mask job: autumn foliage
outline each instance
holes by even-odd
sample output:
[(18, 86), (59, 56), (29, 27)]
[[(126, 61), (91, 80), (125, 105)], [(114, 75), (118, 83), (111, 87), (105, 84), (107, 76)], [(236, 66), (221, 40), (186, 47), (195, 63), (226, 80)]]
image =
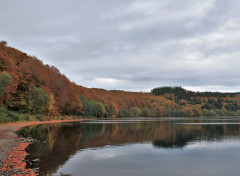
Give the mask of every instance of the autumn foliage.
[[(75, 116), (111, 117), (136, 117), (141, 116), (145, 117), (180, 116), (198, 116), (211, 114), (210, 109), (217, 113), (227, 114), (227, 112), (232, 115), (238, 113), (238, 104), (240, 104), (239, 94), (229, 95), (215, 94), (203, 95), (190, 93), (184, 94), (185, 90), (179, 89), (169, 91), (168, 89), (156, 89), (151, 93), (141, 93), (120, 91), (114, 90), (108, 91), (106, 90), (93, 88), (91, 89), (79, 86), (72, 82), (54, 66), (45, 65), (38, 59), (34, 56), (30, 56), (16, 49), (7, 46), (7, 42), (3, 41), (0, 44), (0, 115), (5, 116), (7, 111), (23, 114), (29, 114), (25, 120), (34, 116), (41, 121), (44, 117), (48, 119), (66, 115)], [(219, 103), (222, 105), (218, 107)]]

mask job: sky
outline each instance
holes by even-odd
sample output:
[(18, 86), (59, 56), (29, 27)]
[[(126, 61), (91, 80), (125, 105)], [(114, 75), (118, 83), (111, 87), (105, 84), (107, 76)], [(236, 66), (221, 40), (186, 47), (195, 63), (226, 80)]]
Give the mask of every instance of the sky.
[(8, 41), (8, 45), (35, 56), (47, 64), (55, 66), (72, 81), (80, 85), (90, 88), (94, 87), (108, 89), (116, 89), (132, 91), (150, 91), (153, 87), (164, 86), (181, 86), (190, 90), (199, 91), (222, 91), (227, 92), (240, 91), (240, 0), (133, 0), (52, 0), (44, 1), (22, 0), (0, 0), (0, 40)]

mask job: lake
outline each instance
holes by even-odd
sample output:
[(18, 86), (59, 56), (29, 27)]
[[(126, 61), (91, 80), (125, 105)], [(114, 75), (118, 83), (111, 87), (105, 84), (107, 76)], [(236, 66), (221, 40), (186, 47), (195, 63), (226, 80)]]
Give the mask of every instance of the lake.
[(240, 118), (234, 117), (206, 117), (202, 118), (162, 118), (105, 120), (95, 120), (82, 122), (46, 124), (22, 128), (18, 133), (21, 137), (33, 137), (41, 142), (29, 145), (26, 151), (30, 154), (26, 159), (30, 161), (37, 158), (40, 162), (32, 165), (28, 163), (27, 167), (39, 169), (40, 175), (53, 175), (70, 174), (74, 176), (121, 176), (125, 175), (134, 176), (193, 176), (239, 176), (240, 172)]

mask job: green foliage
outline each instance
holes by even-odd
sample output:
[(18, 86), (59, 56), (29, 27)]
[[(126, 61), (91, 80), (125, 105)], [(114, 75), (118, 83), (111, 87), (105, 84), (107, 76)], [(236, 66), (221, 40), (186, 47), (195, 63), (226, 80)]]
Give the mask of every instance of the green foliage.
[(173, 109), (171, 112), (171, 116), (174, 117), (184, 117), (189, 116), (187, 114), (180, 109)]
[(141, 114), (141, 110), (137, 107), (133, 107), (129, 109), (129, 116), (132, 117), (139, 117)]
[(14, 122), (17, 121), (27, 121), (31, 118), (30, 114), (20, 114), (15, 112), (9, 111), (5, 108), (4, 107), (0, 107), (0, 123)]
[(102, 117), (106, 117), (107, 115), (107, 111), (105, 105), (101, 102), (99, 102), (95, 100), (90, 99), (90, 100), (85, 99), (85, 97), (84, 96), (80, 96), (80, 98), (82, 102), (82, 114), (85, 116), (89, 116)]
[(12, 80), (11, 74), (10, 76), (7, 72), (4, 72), (0, 74), (0, 98), (3, 96), (6, 90), (6, 87), (11, 84)]
[(215, 111), (218, 116), (223, 116), (224, 114), (224, 112), (222, 110), (218, 109), (215, 110)]
[(36, 119), (42, 121), (44, 117), (44, 115), (42, 114), (36, 114), (35, 117)]
[(106, 108), (104, 104), (100, 102), (97, 102), (98, 110), (97, 118), (98, 117), (106, 117), (107, 116), (107, 112)]
[(45, 92), (43, 89), (36, 87), (32, 90), (30, 97), (29, 104), (29, 110), (31, 114), (44, 114), (47, 109), (48, 105), (49, 97)]
[(130, 117), (129, 111), (126, 109), (121, 109), (118, 114), (118, 117), (122, 118), (125, 117)]
[(151, 110), (149, 108), (143, 107), (145, 108), (141, 108), (141, 116), (146, 117), (150, 117), (152, 114)]
[(187, 94), (186, 90), (180, 87), (157, 87), (159, 88), (155, 88), (151, 90), (152, 93), (156, 95), (172, 94), (179, 96), (181, 96), (185, 94)]
[(173, 100), (172, 95), (171, 97), (172, 93), (175, 97), (175, 102), (178, 103), (179, 103), (180, 100), (184, 99), (190, 101), (192, 96), (193, 96), (194, 92), (190, 91), (188, 91), (184, 89), (181, 87), (157, 87), (159, 88), (155, 88), (151, 90), (151, 94), (152, 93), (157, 96), (161, 96), (167, 94), (169, 94), (169, 96), (165, 98), (168, 98), (169, 100)]
[(204, 109), (203, 111), (203, 115), (206, 116), (216, 116), (217, 115), (215, 111), (214, 110), (210, 110)]
[(238, 114), (236, 112), (232, 111), (225, 111), (224, 114), (226, 116), (236, 116)]
[(209, 101), (201, 107), (204, 109), (210, 110), (213, 109), (221, 109), (223, 106), (223, 102), (222, 98), (220, 98), (216, 101), (217, 100), (211, 98), (207, 100)]
[(239, 108), (238, 103), (235, 101), (229, 101), (229, 102), (225, 107), (227, 111), (235, 111), (236, 112)]
[(170, 109), (166, 109), (165, 114), (164, 116), (167, 117), (171, 117), (172, 115), (172, 111)]
[(173, 110), (167, 109), (165, 112), (165, 116), (168, 117), (186, 117), (189, 115), (187, 114), (180, 109), (171, 109)]

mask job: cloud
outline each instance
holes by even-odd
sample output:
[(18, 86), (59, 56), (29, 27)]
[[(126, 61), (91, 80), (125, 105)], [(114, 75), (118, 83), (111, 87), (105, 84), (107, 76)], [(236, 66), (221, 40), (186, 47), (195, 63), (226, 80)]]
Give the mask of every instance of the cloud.
[(146, 1), (138, 0), (134, 1), (130, 0), (121, 1), (105, 0), (99, 1), (95, 0), (91, 1), (63, 1), (40, 2), (27, 0), (22, 2), (16, 1), (0, 1), (0, 26), (0, 38), (7, 41), (12, 46), (38, 57), (46, 63), (56, 66), (73, 81), (81, 85), (89, 87), (98, 87), (108, 89), (121, 89), (135, 91), (150, 91), (154, 86), (175, 85), (182, 86), (194, 90), (205, 90), (238, 91), (240, 86), (240, 74), (238, 66), (240, 62), (240, 2), (236, 0), (207, 0), (197, 1), (175, 0), (152, 0)]

